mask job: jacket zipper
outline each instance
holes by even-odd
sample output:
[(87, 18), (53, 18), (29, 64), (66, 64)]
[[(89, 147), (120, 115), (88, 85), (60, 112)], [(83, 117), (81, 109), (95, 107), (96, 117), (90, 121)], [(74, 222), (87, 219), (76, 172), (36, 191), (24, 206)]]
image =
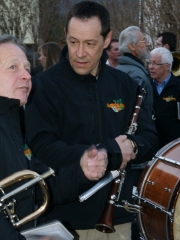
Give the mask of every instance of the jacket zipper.
[(98, 118), (98, 123), (99, 137), (100, 142), (102, 142), (103, 138), (102, 131), (102, 126), (101, 128), (102, 124), (101, 111), (99, 97), (98, 90), (97, 81), (95, 84), (95, 93), (97, 106)]

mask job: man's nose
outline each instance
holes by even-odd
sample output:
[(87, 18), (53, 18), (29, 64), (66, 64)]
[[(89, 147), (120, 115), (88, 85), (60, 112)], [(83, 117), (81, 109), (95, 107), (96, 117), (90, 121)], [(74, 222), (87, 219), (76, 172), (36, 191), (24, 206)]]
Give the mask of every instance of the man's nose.
[(23, 75), (21, 75), (23, 80), (31, 80), (31, 74), (25, 69), (23, 69), (22, 74)]
[(86, 54), (85, 48), (83, 44), (79, 44), (77, 51), (77, 53), (76, 53), (78, 57), (84, 57)]
[(151, 69), (155, 66), (153, 64), (149, 64), (148, 67), (150, 69)]

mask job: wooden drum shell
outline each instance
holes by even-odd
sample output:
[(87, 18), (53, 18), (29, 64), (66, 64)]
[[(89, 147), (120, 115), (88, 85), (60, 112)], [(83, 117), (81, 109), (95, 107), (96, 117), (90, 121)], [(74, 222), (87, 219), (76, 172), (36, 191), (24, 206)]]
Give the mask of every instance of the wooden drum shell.
[(138, 214), (138, 223), (139, 227), (144, 239), (149, 240), (178, 240), (180, 236), (180, 198), (179, 194), (180, 190), (180, 180), (179, 182), (180, 174), (180, 138), (168, 144), (160, 150), (158, 152), (151, 162), (149, 162), (142, 175), (138, 185), (138, 194), (139, 196), (138, 205), (142, 206), (142, 212)]

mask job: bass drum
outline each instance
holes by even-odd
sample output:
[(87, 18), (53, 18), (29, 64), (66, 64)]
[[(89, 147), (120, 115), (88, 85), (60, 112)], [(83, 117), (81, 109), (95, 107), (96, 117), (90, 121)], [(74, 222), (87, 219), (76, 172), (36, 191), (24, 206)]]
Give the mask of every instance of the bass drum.
[(138, 223), (139, 227), (142, 237), (141, 239), (150, 240), (180, 240), (180, 179), (180, 138), (176, 140), (171, 142), (158, 151), (154, 158), (148, 164), (142, 175), (138, 185), (138, 205), (142, 207), (141, 213), (138, 214)]

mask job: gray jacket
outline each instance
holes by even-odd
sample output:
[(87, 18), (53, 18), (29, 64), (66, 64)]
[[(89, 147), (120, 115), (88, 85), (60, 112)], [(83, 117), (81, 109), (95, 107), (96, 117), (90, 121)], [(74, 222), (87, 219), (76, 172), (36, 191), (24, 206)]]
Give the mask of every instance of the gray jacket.
[[(150, 75), (149, 73), (144, 66), (130, 57), (128, 56), (120, 56), (118, 60), (118, 64), (120, 64), (115, 68), (125, 72), (132, 78), (139, 82), (139, 85), (143, 85), (145, 88), (146, 93), (144, 99), (143, 103), (144, 107), (149, 114), (150, 118), (152, 118), (153, 100), (153, 94), (152, 87), (150, 81)], [(138, 164), (132, 164), (132, 169), (142, 169), (146, 166), (147, 162), (146, 163)]]
[(139, 85), (141, 85), (145, 86), (146, 93), (144, 99), (144, 105), (149, 113), (149, 116), (152, 117), (153, 96), (152, 85), (151, 87), (150, 79), (150, 75), (149, 73), (144, 66), (130, 57), (126, 56), (120, 56), (118, 60), (118, 64), (120, 64), (115, 68), (125, 72), (132, 78), (139, 82)]

